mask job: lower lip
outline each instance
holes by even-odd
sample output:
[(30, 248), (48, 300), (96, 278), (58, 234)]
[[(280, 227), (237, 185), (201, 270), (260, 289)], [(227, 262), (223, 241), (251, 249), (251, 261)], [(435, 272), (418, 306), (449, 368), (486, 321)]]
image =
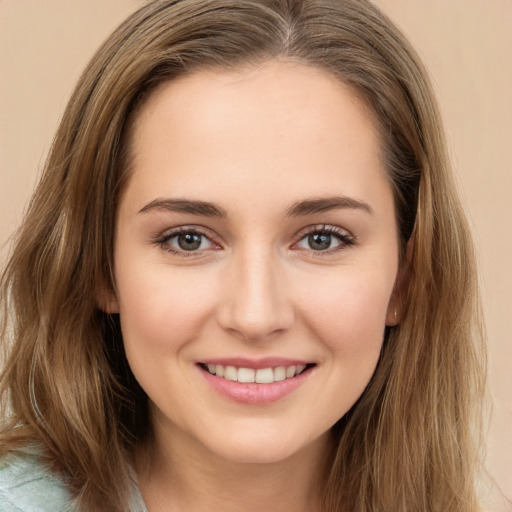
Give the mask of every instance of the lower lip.
[(232, 381), (211, 374), (200, 367), (200, 370), (207, 382), (220, 394), (234, 401), (247, 404), (264, 404), (278, 401), (294, 391), (303, 384), (310, 374), (311, 370), (306, 370), (295, 377), (267, 384), (253, 383), (241, 383), (237, 381)]

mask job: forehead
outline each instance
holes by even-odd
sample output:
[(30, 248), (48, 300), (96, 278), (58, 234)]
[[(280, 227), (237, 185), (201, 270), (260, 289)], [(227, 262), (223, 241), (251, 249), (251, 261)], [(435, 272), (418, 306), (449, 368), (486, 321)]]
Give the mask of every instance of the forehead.
[[(376, 130), (378, 123), (372, 110), (357, 91), (333, 74), (307, 64), (275, 60), (229, 69), (209, 68), (193, 72), (160, 84), (136, 111), (131, 129), (131, 135), (137, 139), (148, 123), (159, 120), (167, 123), (172, 119), (168, 116), (172, 109), (173, 120), (179, 123), (197, 121), (207, 129), (211, 127), (218, 131), (220, 120), (239, 122), (242, 114), (255, 128), (261, 120), (268, 126), (276, 127), (276, 122), (293, 123), (298, 127), (305, 125), (299, 121), (309, 122), (308, 131), (312, 128), (312, 123), (325, 124), (325, 113), (340, 114), (349, 123), (364, 120), (367, 126)], [(227, 129), (222, 131), (223, 135), (230, 133)], [(230, 127), (226, 121), (225, 128)]]
[(152, 93), (138, 112), (131, 129), (132, 182), (136, 182), (139, 194), (155, 195), (158, 187), (185, 194), (214, 196), (226, 189), (226, 184), (243, 192), (256, 193), (262, 184), (278, 189), (285, 188), (282, 193), (298, 189), (309, 190), (309, 195), (324, 195), (326, 186), (346, 188), (335, 192), (346, 194), (372, 193), (372, 189), (388, 184), (380, 157), (380, 145), (377, 125), (369, 108), (350, 87), (326, 72), (306, 65), (284, 62), (268, 62), (257, 66), (236, 70), (211, 70), (199, 71), (161, 85)]

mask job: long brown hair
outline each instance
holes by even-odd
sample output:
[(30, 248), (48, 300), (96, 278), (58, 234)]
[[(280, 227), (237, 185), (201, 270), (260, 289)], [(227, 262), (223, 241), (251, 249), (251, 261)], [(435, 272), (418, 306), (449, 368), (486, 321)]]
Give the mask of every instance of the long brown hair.
[(393, 24), (368, 0), (155, 0), (142, 7), (112, 34), (93, 58), (81, 78), (63, 116), (40, 181), (15, 240), (13, 251), (1, 279), (2, 343), (7, 352), (0, 384), (4, 420), (0, 432), (0, 452), (15, 450), (36, 442), (55, 471), (61, 472), (83, 511), (125, 510), (130, 482), (130, 459), (135, 447), (150, 435), (146, 397), (128, 369), (117, 319), (100, 311), (97, 300), (101, 289), (114, 288), (112, 257), (116, 205), (125, 180), (129, 177), (130, 147), (126, 132), (133, 115), (158, 83), (207, 67), (234, 67), (272, 59), (291, 60), (324, 69), (352, 87), (371, 107), (380, 129), (383, 158), (394, 192), (402, 255), (409, 243), (408, 279), (399, 326), (388, 329), (376, 373), (358, 402), (333, 428), (336, 447), (325, 482), (323, 510), (361, 512), (477, 511), (474, 476), (478, 467), (477, 442), (485, 360), (472, 244), (450, 171), (440, 119), (426, 73), (413, 50)]

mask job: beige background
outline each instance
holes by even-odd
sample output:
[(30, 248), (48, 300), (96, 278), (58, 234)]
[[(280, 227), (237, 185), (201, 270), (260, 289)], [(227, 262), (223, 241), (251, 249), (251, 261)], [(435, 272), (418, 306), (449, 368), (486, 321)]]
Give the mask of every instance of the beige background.
[[(419, 51), (431, 72), (445, 118), (451, 150), (479, 248), (485, 306), (489, 336), (490, 362), (489, 378), (494, 407), (488, 435), (488, 466), (505, 494), (512, 498), (512, 330), (510, 324), (512, 313), (512, 36), (512, 0), (375, 0), (378, 4), (399, 24)], [(124, 17), (142, 4), (142, 0), (0, 0), (0, 245), (5, 244), (18, 223), (39, 171), (68, 97), (79, 74), (97, 46)], [(5, 246), (0, 253), (5, 256)]]

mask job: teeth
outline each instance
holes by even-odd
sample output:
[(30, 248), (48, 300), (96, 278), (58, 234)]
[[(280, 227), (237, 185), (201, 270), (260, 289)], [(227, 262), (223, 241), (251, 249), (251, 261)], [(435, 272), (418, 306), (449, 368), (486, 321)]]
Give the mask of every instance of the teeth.
[(283, 366), (275, 368), (274, 373), (274, 380), (277, 381), (281, 381), (286, 379), (286, 368)]
[(257, 383), (271, 383), (275, 381), (274, 376), (274, 372), (272, 368), (265, 368), (263, 369), (258, 369), (256, 372), (256, 379), (255, 379)]
[(288, 367), (282, 366), (274, 368), (269, 367), (255, 370), (250, 368), (237, 368), (233, 366), (226, 366), (209, 364), (205, 366), (210, 374), (222, 377), (228, 380), (244, 383), (258, 383), (267, 384), (291, 378), (300, 374), (306, 369), (306, 365), (293, 365)]
[(239, 368), (238, 371), (238, 382), (249, 383), (254, 383), (255, 381), (255, 375), (256, 373), (254, 369), (243, 368)]
[(291, 366), (286, 368), (286, 378), (291, 378), (295, 376), (296, 370), (296, 366)]
[(237, 381), (237, 377), (238, 377), (236, 368), (232, 366), (226, 366), (224, 372), (224, 378), (228, 380), (235, 381)]

